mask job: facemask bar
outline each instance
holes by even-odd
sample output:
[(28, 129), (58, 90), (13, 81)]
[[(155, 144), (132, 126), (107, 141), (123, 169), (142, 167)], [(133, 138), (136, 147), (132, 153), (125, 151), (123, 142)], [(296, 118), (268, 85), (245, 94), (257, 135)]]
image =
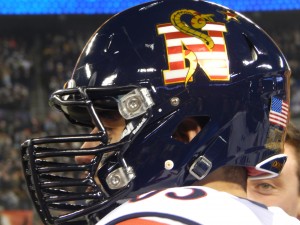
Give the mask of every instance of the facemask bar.
[[(102, 123), (97, 115), (96, 111), (92, 102), (87, 94), (86, 89), (82, 88), (72, 88), (70, 89), (65, 89), (54, 92), (51, 97), (49, 102), (50, 106), (54, 106), (64, 113), (67, 118), (73, 123), (83, 125), (85, 125), (72, 119), (69, 114), (68, 108), (69, 106), (73, 106), (75, 105), (80, 107), (81, 106), (86, 107), (92, 120), (94, 124), (98, 129), (101, 134), (102, 137), (101, 142), (107, 144), (108, 138), (106, 131)], [(80, 97), (79, 99), (77, 98)]]
[[(55, 210), (59, 210), (60, 208), (74, 211), (78, 211), (74, 215), (83, 210), (87, 207), (80, 203), (80, 199), (84, 197), (88, 199), (93, 199), (97, 197), (101, 199), (101, 192), (97, 187), (97, 186), (87, 179), (71, 178), (66, 175), (60, 175), (57, 173), (62, 173), (66, 174), (71, 172), (78, 173), (84, 173), (84, 171), (92, 171), (95, 166), (91, 163), (83, 166), (65, 162), (58, 162), (51, 159), (58, 158), (71, 157), (76, 155), (87, 154), (86, 151), (78, 149), (63, 149), (58, 150), (44, 145), (56, 144), (56, 142), (60, 143), (75, 142), (83, 139), (87, 142), (91, 138), (86, 138), (77, 136), (79, 137), (68, 137), (63, 141), (58, 138), (45, 138), (26, 141), (22, 146), (23, 168), (24, 166), (25, 176), (33, 202), (41, 216), (41, 219), (47, 224), (52, 224), (55, 218), (54, 214)], [(80, 191), (76, 191), (76, 187), (92, 187), (93, 191), (86, 193)], [(74, 187), (74, 190), (67, 190), (67, 186)], [(69, 204), (67, 203), (74, 200), (74, 204)], [(68, 214), (62, 213), (62, 217)], [(60, 214), (56, 216), (60, 219)]]
[[(122, 148), (128, 142), (121, 142), (108, 145), (103, 145), (90, 149), (72, 149), (68, 148), (62, 149), (56, 149), (48, 146), (52, 144), (59, 144), (79, 142), (98, 141), (101, 136), (93, 134), (84, 136), (82, 135), (63, 137), (53, 137), (28, 140), (23, 144), (21, 149), (23, 161), (24, 172), (29, 191), (37, 210), (45, 224), (84, 224), (84, 221), (78, 222), (78, 218), (90, 213), (109, 207), (111, 203), (125, 195), (129, 192), (132, 184), (128, 181), (125, 188), (115, 191), (113, 195), (107, 196), (100, 187), (96, 184), (92, 178), (95, 174), (98, 165), (105, 153), (114, 152), (120, 152)], [(95, 155), (95, 158), (88, 164), (83, 165), (66, 162), (56, 162), (51, 159), (57, 157), (61, 159), (73, 158), (81, 155)], [(71, 177), (65, 173), (83, 174), (88, 173), (84, 178)], [(123, 169), (122, 161), (120, 158), (119, 167)], [(89, 191), (84, 191), (87, 187), (91, 187)], [(69, 187), (73, 188), (70, 191)], [(71, 220), (73, 222), (66, 222)], [(89, 201), (84, 200), (89, 199)]]
[[(78, 106), (86, 108), (100, 132), (93, 134), (86, 134), (52, 137), (38, 138), (26, 141), (22, 146), (21, 150), (22, 154), (24, 171), (28, 187), (36, 208), (45, 224), (84, 224), (83, 220), (77, 220), (83, 216), (110, 207), (110, 205), (120, 199), (124, 198), (133, 185), (132, 180), (135, 176), (134, 171), (126, 162), (122, 156), (129, 145), (130, 140), (146, 125), (149, 118), (151, 118), (151, 106), (154, 104), (148, 90), (139, 88), (131, 91), (127, 89), (127, 93), (123, 95), (126, 102), (135, 102), (135, 99), (139, 98), (141, 107), (131, 114), (131, 120), (127, 121), (126, 132), (122, 137), (120, 142), (109, 144), (105, 142), (107, 135), (100, 118), (98, 118), (97, 111), (90, 97), (87, 93), (88, 89), (71, 88), (61, 90), (54, 93), (50, 100), (50, 104), (62, 111), (70, 121), (80, 124), (80, 121), (76, 121), (69, 114), (69, 107)], [(101, 174), (107, 183), (104, 189), (96, 184), (93, 178), (96, 174), (97, 168), (105, 153), (115, 152), (116, 158), (115, 169)], [(55, 157), (59, 159), (68, 158), (73, 158), (80, 155), (95, 155), (95, 158), (87, 165), (64, 162), (58, 162), (51, 160)], [(52, 147), (52, 144), (60, 144), (80, 142), (94, 142), (92, 141), (100, 142), (99, 146), (87, 149), (75, 148), (58, 148)], [(65, 177), (64, 173), (70, 172), (81, 173), (89, 173), (90, 175), (82, 179)], [(84, 191), (70, 190), (67, 189), (68, 185), (72, 187), (85, 187), (90, 186), (92, 190), (88, 192)], [(108, 186), (111, 190), (108, 195), (105, 190)], [(115, 182), (117, 178), (121, 178), (121, 182)], [(101, 90), (96, 94), (101, 95)], [(58, 215), (52, 211), (58, 211)], [(148, 101), (147, 105), (144, 101)]]
[[(69, 120), (73, 123), (81, 123), (78, 121), (71, 118), (68, 108), (69, 107), (74, 105), (79, 106), (86, 107), (89, 113), (92, 118), (93, 124), (101, 131), (104, 138), (108, 138), (104, 127), (98, 116), (93, 103), (90, 99), (87, 93), (87, 90), (83, 88), (70, 88), (72, 89), (61, 90), (54, 93), (50, 99), (50, 105), (55, 107), (62, 111)], [(135, 88), (135, 89), (126, 94), (117, 96), (119, 99), (112, 99), (116, 102), (120, 115), (126, 120), (130, 120), (139, 116), (146, 113), (154, 104), (154, 102), (147, 88)]]

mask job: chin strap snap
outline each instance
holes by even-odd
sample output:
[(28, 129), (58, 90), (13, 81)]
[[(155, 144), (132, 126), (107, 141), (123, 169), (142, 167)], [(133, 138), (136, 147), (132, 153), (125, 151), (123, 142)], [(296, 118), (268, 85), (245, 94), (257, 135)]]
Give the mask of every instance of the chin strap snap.
[(189, 170), (190, 174), (192, 174), (196, 179), (201, 180), (209, 173), (212, 167), (212, 164), (210, 160), (209, 160), (204, 156), (199, 156), (201, 157), (197, 158), (190, 168)]

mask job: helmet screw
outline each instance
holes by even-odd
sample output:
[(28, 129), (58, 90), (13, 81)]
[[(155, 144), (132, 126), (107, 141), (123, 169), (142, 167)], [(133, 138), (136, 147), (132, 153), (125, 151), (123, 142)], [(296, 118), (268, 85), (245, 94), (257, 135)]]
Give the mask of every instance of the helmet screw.
[(174, 97), (170, 99), (170, 102), (172, 106), (178, 106), (180, 103), (180, 99), (178, 97)]
[(127, 104), (128, 104), (128, 109), (130, 112), (134, 112), (139, 108), (141, 104), (138, 98), (134, 97), (133, 97), (130, 99), (129, 100)]
[(116, 175), (114, 176), (112, 176), (111, 179), (111, 184), (115, 186), (117, 186), (120, 182), (120, 177)]
[(170, 170), (173, 169), (174, 166), (174, 162), (171, 160), (167, 160), (166, 162), (165, 160), (165, 165), (164, 166), (166, 170)]

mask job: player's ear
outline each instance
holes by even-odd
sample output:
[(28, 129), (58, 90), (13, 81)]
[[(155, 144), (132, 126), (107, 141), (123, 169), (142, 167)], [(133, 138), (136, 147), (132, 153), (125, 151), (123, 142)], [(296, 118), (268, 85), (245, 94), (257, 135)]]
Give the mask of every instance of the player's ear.
[(198, 122), (196, 118), (192, 117), (187, 117), (179, 124), (176, 130), (173, 134), (173, 138), (177, 140), (185, 143), (189, 143), (201, 130), (201, 127)]

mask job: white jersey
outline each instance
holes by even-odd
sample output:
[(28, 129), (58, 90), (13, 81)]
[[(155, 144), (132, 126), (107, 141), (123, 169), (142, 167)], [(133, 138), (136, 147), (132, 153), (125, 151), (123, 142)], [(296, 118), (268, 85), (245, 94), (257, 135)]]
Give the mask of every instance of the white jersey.
[(195, 186), (188, 186), (190, 187), (171, 188), (160, 191), (153, 191), (139, 196), (123, 204), (114, 210), (97, 223), (97, 225), (187, 225), (299, 225), (300, 223), (297, 219), (288, 215), (278, 207), (269, 207), (241, 198), (232, 195), (224, 192), (217, 191), (211, 188)]

